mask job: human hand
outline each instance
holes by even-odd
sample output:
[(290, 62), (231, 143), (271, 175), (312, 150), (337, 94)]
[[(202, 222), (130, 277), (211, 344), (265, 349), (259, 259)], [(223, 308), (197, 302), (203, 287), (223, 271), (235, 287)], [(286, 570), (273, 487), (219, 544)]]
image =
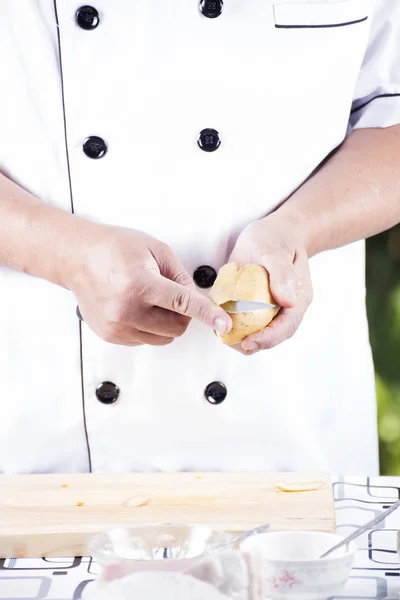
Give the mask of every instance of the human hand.
[(312, 300), (313, 292), (309, 269), (307, 252), (300, 233), (291, 223), (280, 217), (279, 210), (264, 219), (251, 223), (240, 235), (228, 262), (236, 262), (239, 266), (251, 263), (261, 264), (268, 271), (270, 278), (270, 288), (276, 303), (282, 307), (280, 311), (268, 327), (259, 332), (248, 337), (239, 345), (234, 348), (245, 354), (250, 355), (262, 349), (269, 349), (292, 337), (297, 330)]
[(135, 346), (142, 344), (167, 345), (185, 332), (191, 318), (198, 319), (213, 329), (223, 333), (229, 331), (232, 325), (230, 318), (224, 311), (197, 291), (192, 280), (172, 251), (167, 245), (144, 233), (131, 229), (87, 223), (81, 237), (83, 241), (73, 269), (68, 271), (73, 273), (67, 285), (75, 294), (82, 317), (92, 330), (104, 340), (118, 345)]

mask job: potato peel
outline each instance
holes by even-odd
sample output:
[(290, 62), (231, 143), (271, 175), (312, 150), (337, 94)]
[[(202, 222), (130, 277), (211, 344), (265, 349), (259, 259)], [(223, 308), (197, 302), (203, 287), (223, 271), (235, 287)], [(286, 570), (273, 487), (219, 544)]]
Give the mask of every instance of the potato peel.
[(321, 481), (307, 482), (287, 482), (279, 481), (274, 483), (275, 487), (280, 491), (289, 493), (317, 491), (317, 490), (321, 489), (327, 485), (326, 482)]
[(150, 499), (146, 497), (142, 496), (132, 496), (126, 501), (125, 506), (135, 508), (146, 506), (150, 503)]

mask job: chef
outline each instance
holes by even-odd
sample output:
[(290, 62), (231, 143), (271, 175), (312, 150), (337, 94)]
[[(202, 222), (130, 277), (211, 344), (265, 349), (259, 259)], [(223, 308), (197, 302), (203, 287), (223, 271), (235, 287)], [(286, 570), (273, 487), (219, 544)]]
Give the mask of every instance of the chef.
[[(365, 306), (365, 238), (400, 222), (400, 3), (387, 0), (102, 0), (86, 6), (70, 0), (2, 0), (0, 7), (0, 265), (0, 473), (50, 472), (319, 470), (339, 473), (374, 474), (379, 473), (374, 378)], [(282, 310), (271, 326), (232, 349), (222, 344), (215, 333), (230, 330), (231, 318), (206, 297), (220, 267), (229, 261), (261, 264), (269, 271), (272, 291)]]

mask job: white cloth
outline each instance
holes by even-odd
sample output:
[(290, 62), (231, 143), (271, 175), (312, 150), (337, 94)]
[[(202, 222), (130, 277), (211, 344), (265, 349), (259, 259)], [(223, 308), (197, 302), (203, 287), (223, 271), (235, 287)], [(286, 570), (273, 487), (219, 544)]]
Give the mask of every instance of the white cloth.
[(105, 584), (95, 584), (90, 586), (84, 596), (84, 600), (202, 600), (228, 600), (232, 598), (220, 592), (214, 587), (208, 583), (191, 576), (176, 572), (153, 572), (149, 571), (136, 574)]
[[(101, 21), (92, 32), (79, 28), (74, 19), (80, 3), (62, 0), (2, 0), (0, 7), (0, 167), (5, 174), (43, 200), (97, 221), (141, 229), (169, 243), (190, 274), (201, 264), (218, 268), (226, 262), (238, 235), (247, 224), (275, 209), (347, 135), (350, 109), (379, 91), (398, 90), (399, 10), (392, 1), (292, 1), (276, 7), (271, 0), (225, 0), (222, 16), (210, 20), (200, 13), (197, 0), (93, 0)], [(0, 270), (0, 472), (88, 471), (261, 470), (319, 470), (358, 474), (379, 472), (374, 378), (365, 307), (364, 242), (319, 255), (310, 261), (316, 298), (295, 338), (274, 349), (247, 358), (222, 345), (207, 328), (194, 321), (184, 336), (168, 347), (119, 348), (99, 340), (75, 315), (76, 301), (68, 291), (4, 268)], [(372, 101), (352, 116), (353, 126), (386, 126), (399, 121), (400, 97)], [(89, 159), (82, 151), (83, 141), (94, 134), (105, 139), (109, 152), (100, 160)], [(222, 143), (215, 153), (202, 152), (196, 143), (200, 130), (210, 127), (218, 130)], [(104, 380), (116, 383), (121, 390), (118, 402), (106, 406), (97, 400), (95, 390)], [(229, 394), (219, 406), (209, 404), (203, 395), (207, 384), (223, 381)], [(338, 281), (346, 297), (337, 297)]]
[[(119, 575), (110, 579), (100, 576), (96, 582), (88, 588), (82, 600), (123, 600), (133, 598), (137, 600), (148, 600), (150, 594), (152, 600), (165, 600), (169, 598), (181, 598), (185, 600), (261, 600), (265, 597), (264, 590), (264, 559), (259, 551), (253, 549), (248, 553), (243, 553), (237, 550), (230, 550), (211, 554), (200, 559), (193, 559), (188, 567), (186, 560), (162, 560), (125, 562), (109, 567), (121, 570)], [(126, 553), (118, 555), (126, 557)]]
[(357, 83), (354, 101), (351, 116), (351, 124), (353, 129), (371, 127), (391, 126), (400, 123), (400, 84), (399, 61), (400, 11), (400, 5), (396, 2), (389, 3), (383, 0), (378, 0), (374, 19), (372, 25), (369, 43)]

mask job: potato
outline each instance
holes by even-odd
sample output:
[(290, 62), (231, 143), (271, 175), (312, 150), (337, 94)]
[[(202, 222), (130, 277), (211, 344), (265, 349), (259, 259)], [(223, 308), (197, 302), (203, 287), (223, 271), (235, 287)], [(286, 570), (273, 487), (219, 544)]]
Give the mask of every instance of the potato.
[[(240, 268), (233, 262), (225, 265), (220, 269), (216, 280), (209, 293), (209, 298), (216, 304), (221, 306), (230, 301), (256, 301), (276, 304), (270, 290), (268, 273), (262, 265), (248, 264)], [(239, 343), (246, 337), (267, 327), (281, 308), (277, 304), (275, 308), (244, 313), (230, 314), (233, 324), (232, 330), (227, 334), (218, 336), (225, 345), (234, 345)]]

